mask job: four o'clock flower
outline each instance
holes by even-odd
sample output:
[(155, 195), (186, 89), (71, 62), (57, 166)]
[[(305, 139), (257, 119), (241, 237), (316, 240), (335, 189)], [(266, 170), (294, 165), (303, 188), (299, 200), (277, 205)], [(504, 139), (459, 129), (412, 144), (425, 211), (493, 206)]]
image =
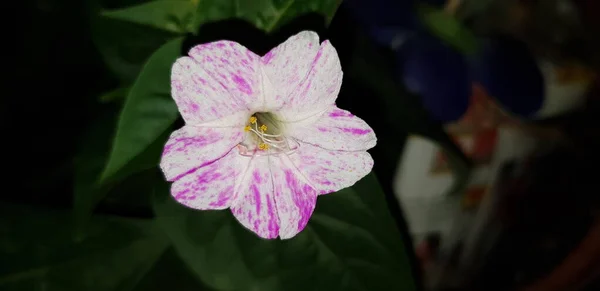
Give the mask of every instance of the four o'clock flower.
[(172, 69), (172, 94), (186, 125), (172, 134), (165, 146), (160, 165), (168, 181), (173, 181), (171, 193), (178, 202), (188, 207), (201, 210), (229, 208), (239, 222), (262, 238), (292, 238), (305, 227), (314, 210), (318, 195), (334, 192), (352, 185), (371, 171), (374, 162), (366, 150), (376, 145), (376, 137), (372, 129), (361, 119), (335, 105), (342, 81), (342, 70), (336, 50), (327, 40), (320, 44), (316, 33), (305, 31), (290, 38), (261, 57), (236, 42), (222, 41), (199, 45), (191, 49), (188, 56), (177, 59)]

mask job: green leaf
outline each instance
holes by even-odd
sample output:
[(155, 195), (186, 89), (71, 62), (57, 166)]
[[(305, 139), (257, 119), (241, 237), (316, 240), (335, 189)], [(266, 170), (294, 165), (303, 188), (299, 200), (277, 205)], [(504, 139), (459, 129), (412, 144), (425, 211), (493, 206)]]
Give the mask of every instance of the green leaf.
[[(75, 161), (74, 206), (74, 213), (77, 231), (82, 232), (87, 221), (96, 205), (108, 194), (115, 184), (131, 174), (157, 166), (163, 146), (171, 132), (170, 127), (178, 116), (178, 111), (170, 95), (170, 73), (171, 67), (175, 60), (180, 54), (182, 37), (166, 44), (152, 56), (129, 93), (118, 119), (113, 110), (109, 110), (88, 130)], [(110, 142), (114, 134), (112, 149)], [(117, 124), (115, 134), (111, 133)]]
[(219, 290), (303, 290), (370, 290), (416, 290), (405, 248), (400, 235), (388, 211), (383, 194), (374, 175), (370, 174), (351, 188), (319, 197), (316, 209), (306, 229), (290, 240), (267, 240), (261, 239), (238, 223), (229, 211), (196, 211), (178, 204), (170, 196), (166, 187), (157, 188), (155, 207), (158, 222), (168, 235), (180, 256), (207, 285)]
[(155, 141), (129, 163), (114, 174), (110, 180), (100, 184), (99, 178), (107, 162), (111, 149), (111, 142), (119, 116), (115, 106), (111, 105), (106, 107), (86, 131), (74, 160), (73, 211), (75, 222), (75, 229), (78, 234), (84, 233), (86, 224), (91, 216), (96, 205), (106, 197), (110, 198), (109, 204), (127, 205), (135, 209), (144, 209), (150, 199), (143, 199), (151, 192), (152, 186), (147, 183), (143, 175), (121, 182), (124, 178), (141, 171), (152, 168), (158, 165), (164, 142), (170, 133), (169, 129), (165, 130)]
[(322, 14), (330, 22), (338, 7), (341, 2), (340, 0), (257, 0), (253, 1), (233, 0), (209, 0), (200, 2), (198, 6), (197, 23), (199, 25), (203, 23), (232, 18), (239, 18), (247, 20), (258, 28), (270, 33), (295, 18), (305, 13), (314, 12)]
[(117, 10), (106, 11), (102, 13), (102, 16), (109, 18), (130, 22), (142, 25), (149, 26), (154, 28), (179, 34), (183, 34), (194, 31), (194, 18), (196, 10), (196, 4), (189, 0), (158, 0), (139, 5)]
[(438, 37), (461, 52), (469, 54), (475, 53), (479, 49), (479, 45), (477, 39), (474, 34), (453, 15), (441, 9), (434, 8), (426, 5), (421, 5), (419, 12), (422, 21), (431, 32)]
[[(109, 68), (124, 85), (129, 85), (134, 82), (146, 61), (156, 50), (168, 41), (188, 32), (194, 31), (196, 7), (196, 3), (191, 0), (160, 0), (108, 11), (104, 10), (98, 11), (99, 15), (92, 15), (92, 33), (94, 41)], [(137, 4), (136, 1), (126, 1), (125, 5)]]
[(169, 42), (156, 51), (148, 61), (140, 75), (131, 89), (121, 112), (111, 152), (108, 161), (100, 179), (101, 183), (105, 183), (115, 178), (116, 174), (131, 162), (134, 158), (142, 153), (152, 144), (164, 145), (166, 141), (165, 133), (178, 117), (178, 110), (170, 95), (170, 74), (172, 65), (181, 54), (183, 38), (178, 38)]
[(98, 291), (127, 290), (149, 270), (166, 247), (168, 242), (160, 230), (156, 229), (152, 222), (103, 216), (93, 217), (86, 236), (75, 239), (71, 233), (70, 215), (68, 211), (41, 209), (25, 206), (0, 204), (0, 262), (0, 290), (75, 290)]

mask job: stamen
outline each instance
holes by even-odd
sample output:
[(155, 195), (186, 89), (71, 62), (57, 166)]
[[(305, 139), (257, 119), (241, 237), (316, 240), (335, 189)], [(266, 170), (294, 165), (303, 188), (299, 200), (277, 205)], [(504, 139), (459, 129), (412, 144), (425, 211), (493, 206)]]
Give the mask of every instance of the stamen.
[[(277, 123), (272, 123), (276, 120), (267, 113), (258, 113), (258, 115), (252, 115), (249, 119), (249, 123), (244, 127), (244, 131), (251, 133), (247, 142), (241, 143), (238, 146), (241, 155), (247, 156), (260, 155), (271, 155), (284, 153), (289, 154), (294, 152), (300, 145), (294, 140), (289, 140), (281, 133)], [(268, 129), (270, 133), (266, 133)]]

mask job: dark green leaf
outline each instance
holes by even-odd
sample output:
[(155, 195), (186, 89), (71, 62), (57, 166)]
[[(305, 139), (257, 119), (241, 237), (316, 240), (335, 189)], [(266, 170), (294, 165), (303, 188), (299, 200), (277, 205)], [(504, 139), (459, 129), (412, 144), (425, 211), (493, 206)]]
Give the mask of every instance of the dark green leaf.
[(367, 290), (371, 291), (386, 290), (415, 290), (407, 255), (399, 233), (386, 207), (384, 196), (374, 175), (369, 175), (354, 186), (319, 198), (315, 212), (306, 229), (291, 240), (263, 240), (239, 224), (229, 211), (196, 211), (177, 204), (170, 196), (166, 189), (159, 189), (156, 196), (155, 209), (159, 223), (167, 233), (179, 254), (202, 280), (212, 287), (221, 290)]
[(231, 18), (239, 18), (247, 20), (258, 28), (270, 33), (290, 21), (296, 17), (306, 13), (313, 12), (320, 13), (330, 22), (341, 1), (337, 0), (260, 0), (253, 1), (232, 0), (212, 0), (208, 1), (200, 1), (198, 8), (197, 20), (197, 24)]
[(178, 110), (170, 95), (170, 74), (172, 65), (181, 53), (182, 38), (177, 38), (164, 45), (152, 55), (130, 91), (121, 113), (118, 124), (111, 153), (101, 178), (101, 182), (106, 182), (113, 178), (121, 170), (137, 156), (146, 150), (150, 145), (163, 143), (167, 140), (164, 134), (178, 117)]
[(72, 237), (70, 216), (68, 211), (50, 210), (14, 205), (0, 205), (0, 262), (0, 290), (76, 290), (97, 291), (127, 290), (141, 277), (145, 274), (164, 250), (168, 242), (156, 228), (152, 222), (101, 216), (92, 218), (86, 236), (76, 238)]
[(173, 248), (168, 248), (157, 261), (151, 270), (138, 282), (133, 291), (162, 291), (166, 290), (189, 291), (209, 291), (210, 289), (202, 284), (186, 265), (179, 257)]
[(99, 16), (92, 18), (92, 30), (93, 39), (107, 66), (124, 85), (129, 86), (135, 81), (147, 60), (160, 47), (177, 36), (175, 33), (133, 23), (131, 23)]
[(189, 0), (158, 0), (139, 5), (117, 10), (106, 11), (102, 13), (102, 16), (110, 18), (152, 27), (154, 28), (179, 34), (183, 34), (194, 30), (194, 16), (196, 12), (196, 4)]

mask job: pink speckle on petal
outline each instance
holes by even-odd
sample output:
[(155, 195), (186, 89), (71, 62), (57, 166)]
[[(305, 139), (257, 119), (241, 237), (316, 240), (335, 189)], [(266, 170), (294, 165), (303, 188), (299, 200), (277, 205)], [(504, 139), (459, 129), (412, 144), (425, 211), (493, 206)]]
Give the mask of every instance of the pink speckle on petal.
[(272, 60), (275, 55), (275, 54), (272, 50), (270, 51), (264, 56), (263, 55), (262, 61), (266, 64), (267, 64)]
[[(279, 225), (277, 224), (275, 219), (270, 219), (269, 222), (268, 229), (270, 233), (278, 233), (279, 229)], [(267, 210), (269, 217), (275, 217), (275, 214), (271, 200), (267, 200)]]
[(293, 189), (297, 188), (297, 181), (293, 175), (293, 174), (291, 171), (287, 170), (285, 172), (285, 178), (287, 183), (289, 187)]
[[(323, 51), (321, 50), (319, 50), (316, 55), (315, 60), (314, 58), (313, 64), (318, 62), (321, 57), (323, 53)], [(323, 41), (323, 45), (327, 42), (326, 40), (324, 43)]]
[(340, 129), (344, 132), (350, 133), (354, 135), (363, 135), (368, 134), (372, 132), (370, 129), (366, 129), (350, 128), (342, 128)]
[(218, 194), (218, 200), (214, 202), (210, 203), (210, 206), (217, 207), (222, 207), (226, 205), (230, 198), (233, 193), (233, 186), (229, 186)]
[(259, 172), (257, 171), (256, 170), (253, 174), (253, 178), (255, 183), (259, 184), (262, 183), (262, 180)]
[(256, 185), (252, 185), (252, 187), (251, 187), (254, 197), (255, 204), (256, 208), (256, 213), (260, 213), (261, 207), (261, 194)]
[(350, 117), (354, 116), (354, 115), (347, 111), (341, 110), (333, 110), (329, 115), (329, 116), (334, 118), (339, 117)]
[(188, 189), (184, 190), (180, 192), (176, 193), (175, 198), (177, 200), (182, 200), (187, 198), (186, 194), (190, 192), (190, 191), (191, 190)]
[(252, 90), (246, 80), (241, 77), (238, 75), (233, 75), (233, 81), (236, 83), (239, 90), (249, 95), (252, 94)]

